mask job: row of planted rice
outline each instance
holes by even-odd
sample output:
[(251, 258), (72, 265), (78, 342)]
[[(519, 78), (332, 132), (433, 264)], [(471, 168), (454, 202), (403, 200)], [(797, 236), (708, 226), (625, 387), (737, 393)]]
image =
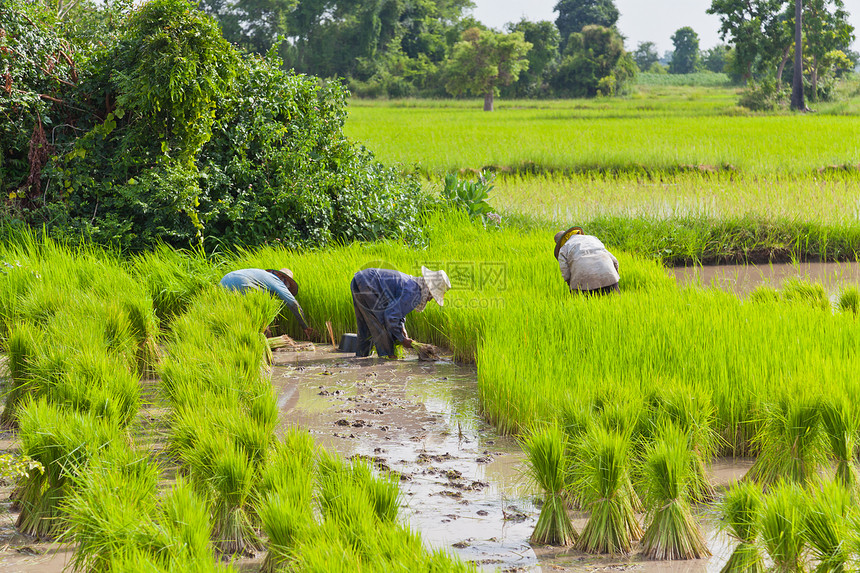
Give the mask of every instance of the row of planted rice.
[[(277, 439), (278, 414), (266, 359), (268, 348), (263, 331), (277, 313), (278, 305), (264, 293), (237, 295), (210, 286), (215, 268), (204, 261), (166, 250), (150, 253), (129, 266), (97, 249), (71, 249), (27, 238), (4, 247), (0, 310), (11, 381), (3, 420), (18, 425), (22, 454), (37, 462), (13, 494), (21, 510), (18, 526), (22, 532), (44, 538), (57, 538), (74, 544), (74, 566), (80, 570), (107, 571), (233, 570), (221, 560), (267, 549), (263, 570), (464, 570), (468, 567), (444, 554), (427, 552), (416, 534), (398, 522), (399, 497), (397, 481), (375, 474), (363, 462), (350, 463), (316, 448), (308, 433), (296, 428)], [(142, 375), (160, 373), (158, 401), (168, 405), (164, 451), (144, 439), (139, 417)], [(159, 330), (157, 315), (171, 319), (169, 332)]]

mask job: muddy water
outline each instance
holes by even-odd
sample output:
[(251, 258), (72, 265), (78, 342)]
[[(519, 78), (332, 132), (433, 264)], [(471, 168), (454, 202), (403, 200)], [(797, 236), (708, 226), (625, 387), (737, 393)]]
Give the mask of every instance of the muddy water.
[(779, 289), (786, 280), (795, 278), (822, 284), (833, 299), (846, 284), (860, 285), (860, 263), (854, 263), (808, 263), (761, 265), (727, 265), (676, 267), (671, 270), (680, 285), (695, 284), (707, 287), (714, 286), (742, 296), (746, 295), (760, 285), (765, 285)]
[[(365, 456), (381, 469), (400, 473), (404, 515), (430, 547), (448, 549), (488, 570), (585, 572), (605, 570), (670, 571), (678, 573), (719, 571), (732, 550), (729, 540), (714, 528), (714, 517), (705, 512), (700, 515), (714, 558), (682, 562), (654, 562), (637, 558), (605, 558), (590, 556), (571, 549), (532, 547), (528, 542), (539, 513), (523, 474), (523, 456), (515, 441), (498, 435), (479, 415), (475, 369), (446, 362), (424, 363), (415, 360), (387, 361), (354, 358), (326, 350), (311, 352), (276, 351), (273, 381), (277, 389), (283, 426), (299, 425), (309, 429), (318, 443), (348, 456)], [(725, 486), (743, 475), (751, 462), (724, 461), (714, 465), (711, 472), (715, 484)], [(574, 528), (582, 530), (586, 515), (575, 515)]]

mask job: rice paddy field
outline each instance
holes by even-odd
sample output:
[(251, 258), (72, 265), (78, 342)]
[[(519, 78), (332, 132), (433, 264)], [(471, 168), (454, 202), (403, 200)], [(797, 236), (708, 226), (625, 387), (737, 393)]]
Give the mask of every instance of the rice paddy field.
[[(299, 299), (315, 331), (340, 335), (356, 330), (349, 280), (361, 268), (386, 267), (418, 275), (421, 266), (446, 269), (453, 282), (445, 303), (407, 317), (411, 338), (443, 347), (456, 362), (475, 363), (480, 414), (501, 433), (515, 436), (524, 452), (524, 471), (541, 500), (532, 544), (570, 546), (583, 555), (636, 555), (659, 562), (708, 558), (700, 516), (716, 515), (733, 544), (722, 571), (849, 571), (860, 559), (857, 450), (860, 402), (860, 289), (851, 283), (830, 294), (820, 284), (799, 280), (757, 289), (743, 297), (715, 289), (679, 285), (664, 265), (673, 262), (775, 258), (855, 260), (860, 249), (857, 97), (804, 116), (750, 114), (734, 106), (738, 94), (728, 88), (649, 86), (622, 101), (502, 102), (495, 114), (483, 114), (473, 102), (353, 102), (347, 131), (389, 161), (423, 177), (431, 191), (445, 172), (467, 177), (490, 164), (497, 174), (490, 200), (503, 216), (500, 225), (445, 208), (428, 212), (422, 237), (293, 253), (278, 246), (213, 254), (166, 249), (128, 257), (88, 245), (66, 245), (20, 233), (0, 240), (0, 337), (6, 368), (2, 421), (14, 430), (27, 466), (13, 493), (20, 531), (39, 539), (59, 539), (74, 546), (73, 566), (90, 571), (235, 571), (234, 558), (264, 554), (261, 571), (468, 571), (475, 567), (442, 550), (428, 549), (401, 518), (398, 480), (360, 460), (348, 461), (319, 447), (305, 430), (280, 428), (264, 329), (269, 325), (299, 339), (301, 330), (265, 292), (240, 295), (215, 287), (221, 276), (234, 268), (291, 268), (301, 287)], [(621, 295), (602, 297), (571, 296), (552, 254), (555, 230), (577, 223), (603, 239), (619, 260)], [(718, 456), (754, 459), (744, 480), (728, 489), (715, 489), (706, 470)], [(572, 526), (573, 510), (588, 519), (582, 527)], [(157, 408), (158, 425), (140, 412)]]

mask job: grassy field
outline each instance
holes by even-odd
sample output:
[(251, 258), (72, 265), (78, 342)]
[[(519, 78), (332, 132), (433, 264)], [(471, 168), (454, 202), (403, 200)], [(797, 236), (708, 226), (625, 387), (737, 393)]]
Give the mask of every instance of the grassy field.
[(352, 101), (345, 131), (352, 138), (363, 142), (385, 162), (403, 165), (403, 169), (434, 175), (466, 169), (492, 168), (528, 172), (670, 174), (689, 171), (727, 171), (758, 176), (809, 175), (832, 166), (857, 166), (860, 162), (860, 139), (857, 135), (857, 116), (860, 109), (860, 98), (821, 106), (817, 113), (802, 115), (776, 114), (755, 114), (736, 106), (738, 95), (736, 88), (647, 87), (627, 98), (613, 99), (549, 101), (499, 101), (495, 113), (484, 113), (474, 101)]

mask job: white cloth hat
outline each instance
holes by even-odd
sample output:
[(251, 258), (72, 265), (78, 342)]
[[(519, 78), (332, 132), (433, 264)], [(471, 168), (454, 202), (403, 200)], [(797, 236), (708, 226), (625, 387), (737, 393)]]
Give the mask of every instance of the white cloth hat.
[(451, 288), (451, 283), (448, 276), (444, 270), (433, 271), (423, 266), (422, 265), (421, 272), (423, 277), (429, 289), (431, 295), (439, 306), (443, 306), (444, 302), (444, 293)]

